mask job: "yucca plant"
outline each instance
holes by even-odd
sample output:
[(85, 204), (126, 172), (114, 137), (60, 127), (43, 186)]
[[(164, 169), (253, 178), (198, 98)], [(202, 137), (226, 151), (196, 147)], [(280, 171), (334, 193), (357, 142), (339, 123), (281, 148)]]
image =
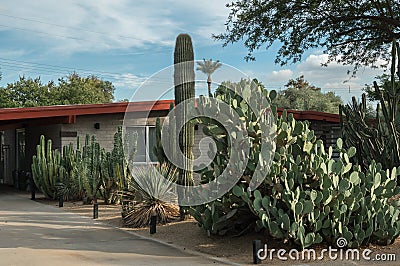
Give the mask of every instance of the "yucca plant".
[(132, 167), (132, 178), (127, 180), (128, 190), (123, 192), (126, 201), (136, 201), (136, 204), (130, 209), (123, 211), (122, 215), (125, 225), (133, 227), (144, 227), (149, 225), (151, 217), (153, 215), (157, 216), (157, 222), (163, 224), (175, 220), (179, 218), (179, 207), (169, 202), (176, 200), (174, 192), (172, 190), (172, 184), (177, 180), (177, 173), (176, 168), (168, 167), (165, 163), (156, 168), (147, 166)]

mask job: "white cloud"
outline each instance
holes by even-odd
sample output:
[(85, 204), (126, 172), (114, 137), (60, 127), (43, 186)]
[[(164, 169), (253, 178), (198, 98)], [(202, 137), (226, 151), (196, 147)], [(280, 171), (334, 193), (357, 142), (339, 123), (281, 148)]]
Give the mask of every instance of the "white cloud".
[(135, 90), (136, 89), (144, 82), (146, 78), (137, 76), (137, 75), (130, 73), (122, 73), (124, 74), (114, 75), (114, 78), (113, 85), (117, 87), (121, 87), (122, 88)]
[(353, 66), (345, 66), (332, 61), (327, 67), (321, 65), (322, 63), (326, 63), (328, 59), (328, 54), (318, 54), (320, 55), (311, 54), (306, 60), (298, 65), (296, 69), (297, 76), (304, 75), (304, 78), (309, 81), (309, 82), (318, 86), (325, 90), (332, 90), (338, 92), (344, 92), (348, 93), (350, 86), (350, 94), (355, 94), (358, 98), (361, 94), (361, 89), (365, 87), (365, 84), (370, 84), (374, 80), (376, 76), (383, 73), (383, 69), (378, 69), (366, 68), (358, 71), (355, 77), (351, 77), (347, 72), (353, 70)]
[[(46, 44), (51, 49), (61, 53), (80, 51), (104, 51), (110, 49), (142, 48), (150, 44), (165, 46), (173, 45), (177, 33), (184, 31), (199, 36), (204, 39), (197, 42), (205, 41), (211, 43), (210, 34), (223, 30), (223, 28), (215, 28), (215, 25), (223, 25), (229, 11), (225, 6), (226, 1), (222, 1), (217, 4), (211, 0), (196, 2), (179, 0), (179, 1), (138, 0), (134, 1), (124, 0), (102, 0), (64, 1), (42, 0), (31, 1), (25, 0), (17, 0), (13, 1), (3, 1), (0, 11), (0, 31), (12, 31), (21, 38), (41, 44)], [(183, 23), (189, 21), (190, 25)]]
[(273, 83), (271, 84), (278, 83), (286, 83), (289, 79), (293, 78), (293, 76), (294, 72), (290, 69), (281, 69), (283, 70), (273, 71), (271, 73), (267, 74), (267, 79), (268, 83), (266, 84)]
[(14, 49), (10, 48), (12, 49), (0, 49), (0, 58), (19, 58), (25, 55), (26, 55), (27, 52), (25, 50), (21, 49)]
[(316, 86), (320, 87), (324, 91), (333, 91), (342, 98), (344, 102), (348, 102), (351, 98), (353, 96), (360, 98), (363, 91), (362, 90), (365, 86), (365, 84), (370, 84), (374, 81), (376, 76), (383, 74), (384, 69), (376, 69), (370, 68), (360, 69), (354, 78), (347, 72), (353, 70), (353, 66), (345, 66), (335, 62), (328, 63), (328, 66), (321, 66), (328, 61), (328, 54), (311, 54), (303, 61), (289, 69), (282, 69), (269, 72), (266, 76), (266, 82), (264, 82), (267, 88), (278, 89), (282, 89), (284, 84), (290, 79), (296, 78), (303, 75), (305, 80)]

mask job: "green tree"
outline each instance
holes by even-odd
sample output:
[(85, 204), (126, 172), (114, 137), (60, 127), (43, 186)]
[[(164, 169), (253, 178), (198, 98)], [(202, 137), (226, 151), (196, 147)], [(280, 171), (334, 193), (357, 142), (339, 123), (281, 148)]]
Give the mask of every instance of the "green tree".
[(322, 93), (320, 88), (317, 87), (310, 84), (308, 81), (304, 80), (304, 76), (301, 76), (296, 79), (292, 79), (284, 86), (287, 88), (279, 92), (276, 98), (273, 103), (280, 107), (287, 109), (304, 110), (309, 110), (332, 113), (339, 113), (339, 105), (343, 104), (341, 98), (332, 92)]
[(0, 108), (6, 108), (15, 107), (9, 96), (9, 92), (8, 90), (4, 88), (0, 88)]
[(51, 91), (54, 87), (54, 83), (50, 82), (47, 84), (43, 84), (39, 77), (35, 79), (23, 77), (25, 76), (21, 76), (17, 82), (9, 83), (6, 88), (2, 88), (0, 94), (0, 107), (32, 107), (37, 106), (50, 105), (54, 104), (51, 98)]
[[(377, 86), (378, 84), (379, 89), (383, 91), (384, 88), (390, 86), (391, 80), (391, 76), (388, 74), (384, 74), (376, 77), (377, 81)], [(373, 85), (368, 85), (362, 90), (365, 91), (368, 100), (373, 101), (378, 101), (380, 100), (380, 96), (376, 91)], [(400, 87), (400, 82), (398, 78), (394, 76), (394, 80), (398, 87), (399, 85)]]
[[(387, 74), (384, 74), (376, 77), (377, 80), (376, 83), (379, 89), (378, 93), (375, 89), (373, 85), (367, 85), (363, 89), (369, 102), (367, 102), (366, 113), (366, 119), (376, 119), (376, 111), (370, 102), (379, 102), (381, 95), (386, 103), (390, 94), (384, 93), (385, 88), (389, 88), (392, 86), (391, 82), (391, 75)], [(400, 82), (398, 76), (393, 76), (396, 88), (400, 88)], [(400, 124), (400, 108), (397, 108), (396, 123)], [(398, 100), (398, 106), (400, 103), (400, 97)], [(379, 114), (380, 118), (383, 118), (381, 113)]]
[(248, 51), (247, 60), (254, 60), (253, 52), (264, 45), (268, 48), (277, 41), (280, 45), (275, 62), (283, 65), (289, 62), (297, 62), (301, 60), (304, 52), (310, 48), (323, 47), (329, 56), (329, 62), (334, 61), (355, 66), (354, 72), (361, 66), (375, 66), (379, 58), (387, 60), (390, 58), (389, 49), (392, 39), (400, 37), (400, 2), (396, 0), (306, 0), (302, 1), (292, 0), (256, 0), (252, 1), (240, 0), (226, 5), (231, 10), (226, 23), (226, 33), (214, 35), (215, 39), (224, 41), (224, 45), (244, 40), (244, 44)]
[(53, 95), (55, 100), (58, 104), (80, 104), (103, 103), (107, 103), (111, 102), (114, 98), (113, 94), (115, 89), (111, 82), (102, 80), (97, 77), (92, 75), (87, 77), (80, 77), (78, 74), (74, 73), (70, 75), (59, 79), (59, 84), (55, 90)]
[(105, 103), (111, 102), (114, 98), (113, 93), (115, 89), (111, 82), (102, 80), (94, 76), (82, 77), (75, 73), (66, 77), (60, 78), (58, 85), (51, 81), (46, 84), (42, 83), (40, 77), (33, 79), (22, 76), (18, 81), (9, 84), (4, 88), (0, 88), (0, 108), (15, 107), (29, 107), (55, 105), (78, 104)]
[(203, 59), (203, 62), (197, 62), (198, 65), (197, 70), (199, 70), (208, 76), (207, 80), (208, 90), (209, 97), (212, 97), (211, 89), (211, 85), (212, 81), (211, 76), (216, 70), (222, 66), (222, 65), (218, 60), (214, 62), (210, 58), (209, 60)]

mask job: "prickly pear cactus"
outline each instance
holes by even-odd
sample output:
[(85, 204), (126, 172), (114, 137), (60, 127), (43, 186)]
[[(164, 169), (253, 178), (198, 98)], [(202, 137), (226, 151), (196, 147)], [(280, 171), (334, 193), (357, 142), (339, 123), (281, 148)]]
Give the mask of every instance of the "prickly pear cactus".
[[(276, 150), (270, 171), (262, 184), (254, 192), (249, 189), (249, 178), (254, 170), (253, 166), (260, 158), (250, 155), (249, 162), (241, 179), (230, 191), (221, 198), (213, 202), (191, 208), (192, 215), (209, 234), (222, 234), (239, 229), (244, 232), (250, 228), (257, 230), (265, 229), (267, 236), (292, 242), (303, 248), (325, 241), (334, 246), (339, 237), (345, 238), (349, 247), (356, 247), (373, 242), (383, 244), (390, 244), (400, 235), (400, 203), (399, 199), (400, 189), (396, 184), (397, 177), (400, 173), (400, 168), (383, 169), (381, 165), (371, 161), (366, 171), (351, 162), (351, 158), (356, 155), (356, 149), (352, 147), (345, 149), (342, 140), (338, 139), (335, 149), (339, 152), (339, 160), (332, 160), (334, 147), (325, 148), (322, 140), (317, 140), (308, 123), (295, 120), (292, 115), (284, 111), (280, 117), (277, 116), (276, 108), (272, 107), (277, 127)], [(224, 132), (212, 126), (204, 131), (217, 141), (218, 154), (209, 168), (203, 172), (203, 177), (206, 181), (218, 175), (224, 169), (228, 156), (228, 145), (224, 138)], [(241, 105), (240, 99), (231, 97), (222, 87), (216, 92), (224, 95), (233, 108)], [(258, 138), (254, 135), (251, 147), (257, 147)], [(266, 97), (273, 98), (274, 92), (265, 92)], [(248, 120), (247, 113), (242, 111), (244, 121)], [(249, 127), (249, 133), (253, 130)]]

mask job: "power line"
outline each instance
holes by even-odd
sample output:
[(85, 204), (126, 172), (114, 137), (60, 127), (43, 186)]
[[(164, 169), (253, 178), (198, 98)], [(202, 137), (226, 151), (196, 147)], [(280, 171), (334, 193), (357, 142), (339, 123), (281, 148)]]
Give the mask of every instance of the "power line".
[(15, 19), (38, 23), (57, 27), (62, 28), (75, 30), (82, 31), (95, 34), (102, 35), (110, 36), (114, 36), (127, 39), (133, 39), (137, 40), (142, 41), (142, 39), (132, 36), (128, 36), (117, 34), (113, 34), (102, 32), (95, 31), (87, 29), (80, 27), (72, 27), (53, 23), (45, 22), (40, 20), (15, 16), (10, 15), (2, 13), (0, 13), (0, 16), (7, 17)]
[[(9, 15), (8, 14), (0, 13), (0, 16), (26, 21), (38, 23), (67, 29), (71, 29), (77, 31), (81, 31), (100, 35), (109, 36), (107, 37), (113, 36), (121, 38), (128, 39), (136, 40), (142, 42), (144, 41), (148, 43), (154, 43), (151, 41), (146, 41), (138, 37), (122, 35), (120, 34), (113, 34), (109, 32), (101, 32), (87, 29), (80, 27), (72, 27), (58, 24), (54, 23), (45, 22), (40, 20)], [(92, 40), (74, 36), (69, 35), (64, 35), (51, 33), (33, 29), (8, 25), (0, 24), (0, 27), (9, 28), (27, 32), (33, 32), (46, 35), (82, 41), (88, 41), (94, 43)], [(157, 51), (151, 50), (151, 54), (162, 54), (171, 53), (172, 49), (169, 48), (162, 51)], [(220, 46), (220, 44), (208, 44), (206, 45), (201, 45), (195, 46), (198, 48), (209, 47)], [(133, 52), (135, 53), (130, 53), (118, 54), (121, 55), (147, 55), (143, 52)], [(228, 51), (224, 51), (225, 54)]]
[(77, 68), (68, 67), (55, 65), (39, 63), (37, 63), (26, 61), (9, 59), (0, 57), (0, 62), (13, 63), (17, 64), (18, 65), (28, 65), (35, 66), (35, 68), (53, 69), (57, 70), (58, 69), (64, 71), (80, 71), (88, 73), (95, 73), (109, 75), (121, 75), (121, 73), (109, 72), (97, 70), (92, 70)]
[[(8, 69), (19, 71), (26, 71), (39, 73), (41, 75), (52, 75), (56, 74), (61, 75), (66, 75), (70, 74), (74, 72), (78, 72), (84, 75), (93, 75), (101, 77), (108, 77), (112, 79), (120, 79), (129, 82), (129, 81), (142, 82), (150, 78), (150, 80), (161, 83), (166, 83), (170, 84), (172, 80), (172, 77), (165, 78), (161, 77), (153, 76), (138, 76), (130, 77), (125, 75), (131, 73), (124, 73), (110, 72), (98, 70), (94, 70), (79, 68), (75, 68), (63, 66), (31, 62), (27, 61), (4, 58), (0, 58), (0, 62), (2, 66)], [(273, 84), (265, 84), (266, 89), (282, 90), (285, 85), (283, 84), (271, 83)], [(344, 87), (342, 88), (325, 88), (321, 90), (324, 92), (341, 92), (349, 90), (345, 87)], [(361, 91), (363, 88), (353, 88), (352, 91)]]

